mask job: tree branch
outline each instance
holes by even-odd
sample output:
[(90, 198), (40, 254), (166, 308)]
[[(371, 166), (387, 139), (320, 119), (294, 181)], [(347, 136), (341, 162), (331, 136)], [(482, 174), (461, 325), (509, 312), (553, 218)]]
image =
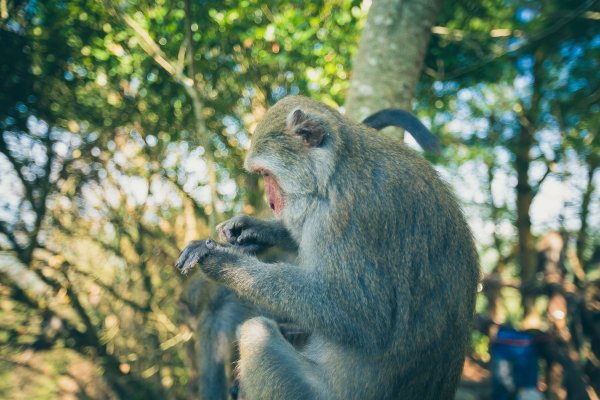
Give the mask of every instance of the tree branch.
[(177, 68), (176, 64), (169, 60), (167, 56), (146, 30), (132, 18), (127, 14), (115, 9), (111, 2), (104, 0), (103, 4), (110, 10), (112, 14), (123, 20), (135, 33), (143, 50), (160, 66), (168, 73), (172, 76), (181, 84), (185, 87), (191, 87), (193, 83), (192, 79), (184, 75), (181, 70)]
[(196, 76), (192, 30), (192, 13), (190, 0), (185, 0), (185, 10), (186, 32), (189, 47), (188, 56), (188, 62), (189, 74), (192, 80), (192, 86), (187, 90), (191, 98), (196, 125), (196, 130), (202, 146), (205, 150), (205, 156), (207, 167), (208, 182), (211, 194), (210, 201), (211, 211), (208, 215), (208, 224), (213, 234), (216, 233), (217, 212), (216, 207), (216, 201), (218, 197), (217, 186), (216, 162), (210, 149), (209, 136), (204, 118), (202, 114), (203, 104), (198, 87)]
[(78, 294), (74, 291), (72, 283), (68, 275), (67, 271), (70, 265), (66, 261), (62, 263), (62, 274), (66, 281), (65, 289), (75, 311), (86, 327), (86, 335), (92, 343), (94, 343), (97, 348), (103, 347), (100, 341), (97, 329), (96, 328), (91, 320), (89, 315), (80, 301)]
[(12, 251), (14, 251), (18, 254), (20, 254), (23, 250), (16, 239), (13, 232), (9, 229), (5, 221), (0, 221), (0, 233), (4, 234), (7, 238), (13, 247)]
[[(105, 5), (113, 14), (124, 21), (135, 33), (143, 50), (181, 85), (191, 99), (195, 122), (195, 130), (201, 146), (206, 150), (204, 155), (207, 165), (208, 182), (211, 193), (211, 198), (210, 202), (211, 212), (208, 216), (208, 223), (214, 234), (217, 218), (216, 201), (218, 197), (216, 164), (210, 148), (209, 134), (202, 113), (203, 105), (202, 98), (198, 90), (195, 69), (193, 41), (191, 27), (191, 4), (189, 0), (185, 1), (186, 40), (188, 49), (186, 52), (188, 60), (189, 76), (186, 76), (179, 67), (181, 63), (173, 63), (145, 29), (126, 13), (117, 11), (110, 2), (103, 0)], [(180, 47), (178, 62), (182, 56), (182, 51)]]
[(188, 44), (188, 37), (187, 34), (185, 38), (182, 42), (179, 49), (177, 58), (176, 69), (179, 74), (183, 74), (184, 67)]
[(46, 202), (51, 189), (50, 175), (51, 175), (52, 164), (54, 161), (55, 155), (52, 149), (54, 142), (51, 138), (52, 125), (49, 125), (46, 133), (45, 142), (46, 154), (47, 158), (44, 170), (43, 182), (39, 182), (40, 189), (38, 198), (35, 204), (31, 204), (36, 214), (33, 228), (30, 233), (30, 239), (26, 251), (27, 258), (31, 260), (33, 252), (38, 245), (38, 235), (45, 216), (47, 211)]
[(592, 154), (588, 158), (588, 172), (586, 188), (583, 194), (580, 210), (580, 228), (577, 235), (576, 244), (576, 254), (580, 261), (584, 262), (583, 258), (584, 256), (584, 248), (588, 237), (590, 208), (592, 201), (592, 196), (595, 190), (594, 180), (594, 176), (600, 165), (600, 158), (596, 160)]
[(4, 20), (8, 19), (9, 13), (8, 15), (8, 11), (7, 0), (0, 0), (0, 18), (2, 18)]
[(27, 199), (31, 204), (35, 210), (35, 200), (33, 191), (33, 187), (29, 181), (24, 177), (22, 170), (23, 164), (13, 156), (8, 147), (5, 141), (3, 133), (0, 133), (0, 153), (4, 154), (4, 155), (11, 164), (23, 186), (25, 190), (25, 194)]
[(552, 169), (550, 166), (550, 162), (546, 162), (546, 170), (542, 177), (537, 182), (532, 189), (534, 196), (538, 193), (543, 183), (548, 176), (552, 173)]
[(116, 299), (120, 301), (129, 306), (137, 311), (144, 312), (148, 312), (148, 309), (132, 300), (125, 298), (118, 293), (115, 289), (109, 285), (105, 283), (99, 278), (93, 274), (76, 268), (74, 265), (70, 264), (70, 270), (77, 274), (91, 279), (92, 281), (114, 297)]
[(436, 79), (443, 81), (451, 81), (471, 73), (509, 55), (516, 55), (536, 45), (541, 42), (549, 36), (557, 32), (566, 25), (590, 9), (599, 0), (588, 0), (575, 10), (567, 15), (561, 13), (562, 20), (556, 21), (550, 24), (549, 27), (538, 33), (533, 35), (527, 40), (522, 43), (522, 44), (504, 49), (497, 54), (493, 54), (477, 63), (473, 65), (468, 66), (452, 71), (445, 76), (440, 76), (436, 74)]

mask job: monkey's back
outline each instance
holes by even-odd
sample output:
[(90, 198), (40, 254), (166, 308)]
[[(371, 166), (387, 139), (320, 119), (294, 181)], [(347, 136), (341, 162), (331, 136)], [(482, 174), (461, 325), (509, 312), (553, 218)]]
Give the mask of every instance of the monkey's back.
[(286, 228), (299, 245), (299, 272), (297, 281), (281, 280), (293, 290), (273, 308), (303, 324), (313, 335), (302, 353), (313, 362), (307, 368), (308, 380), (318, 387), (325, 381), (323, 397), (345, 399), (451, 399), (460, 376), (474, 310), (476, 287), (479, 275), (477, 257), (470, 232), (457, 201), (429, 163), (402, 143), (384, 137), (381, 133), (345, 118), (329, 107), (305, 97), (288, 96), (272, 107), (257, 127), (246, 163), (247, 168), (266, 167), (277, 178), (286, 199), (281, 215)]
[[(337, 276), (332, 281), (331, 291), (337, 286), (348, 288), (347, 310), (350, 323), (339, 332), (329, 332), (335, 342), (354, 345), (362, 360), (366, 352), (371, 357), (372, 365), (351, 366), (351, 373), (355, 373), (357, 386), (342, 395), (358, 398), (353, 390), (365, 393), (378, 393), (376, 398), (439, 399), (452, 397), (459, 379), (469, 338), (479, 274), (478, 260), (471, 234), (457, 200), (429, 163), (413, 150), (363, 126), (356, 126), (347, 133), (354, 136), (347, 139), (338, 169), (343, 176), (334, 178), (329, 194), (329, 218), (323, 225), (328, 231), (323, 233), (324, 237), (338, 237), (322, 248), (321, 257), (329, 258), (330, 262), (346, 264), (332, 270)], [(346, 363), (351, 362), (352, 352), (344, 354)], [(345, 337), (343, 331), (358, 326)], [(367, 389), (365, 380), (371, 381)]]

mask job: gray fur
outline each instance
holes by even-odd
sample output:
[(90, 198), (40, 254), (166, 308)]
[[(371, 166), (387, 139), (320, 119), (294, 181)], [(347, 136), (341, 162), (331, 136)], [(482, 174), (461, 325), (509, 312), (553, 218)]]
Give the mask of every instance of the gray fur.
[[(400, 143), (376, 134), (373, 129), (349, 120), (327, 106), (303, 97), (293, 96), (284, 99), (270, 109), (258, 126), (245, 164), (248, 169), (266, 171), (275, 177), (285, 195), (285, 205), (280, 216), (282, 224), (298, 246), (298, 261), (294, 263), (265, 263), (236, 246), (208, 241), (191, 242), (176, 264), (184, 272), (198, 265), (207, 277), (227, 287), (243, 299), (275, 317), (291, 321), (311, 333), (308, 343), (299, 350), (287, 342), (270, 319), (257, 317), (244, 322), (241, 328), (239, 372), (242, 390), (247, 399), (451, 399), (460, 377), (470, 330), (479, 271), (477, 257), (469, 229), (454, 197), (429, 164), (417, 153)], [(297, 109), (314, 119), (326, 131), (322, 141), (309, 142), (290, 132), (288, 115)]]

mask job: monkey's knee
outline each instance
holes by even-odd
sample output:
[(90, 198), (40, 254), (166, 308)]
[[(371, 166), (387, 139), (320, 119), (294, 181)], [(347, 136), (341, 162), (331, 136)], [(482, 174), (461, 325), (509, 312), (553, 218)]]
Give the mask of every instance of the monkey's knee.
[(311, 367), (303, 360), (291, 344), (287, 342), (274, 321), (263, 317), (257, 317), (247, 321), (241, 326), (239, 342), (240, 358), (237, 371), (239, 378), (241, 392), (249, 399), (312, 399), (323, 397), (318, 395), (315, 387), (316, 379), (308, 379), (307, 374)]
[(239, 335), (239, 349), (241, 358), (251, 357), (263, 351), (267, 346), (269, 341), (274, 339), (278, 335), (280, 335), (277, 324), (273, 321), (264, 317), (256, 317), (246, 321), (241, 325)]

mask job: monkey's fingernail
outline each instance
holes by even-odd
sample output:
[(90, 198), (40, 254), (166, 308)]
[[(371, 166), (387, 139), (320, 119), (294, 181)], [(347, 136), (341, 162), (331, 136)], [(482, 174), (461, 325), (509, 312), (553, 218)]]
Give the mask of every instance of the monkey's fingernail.
[(206, 240), (206, 247), (209, 249), (214, 249), (216, 247), (216, 243), (211, 239), (207, 239), (209, 240)]
[(178, 270), (182, 270), (183, 266), (183, 262), (181, 258), (180, 259), (179, 258), (175, 264), (175, 266)]

